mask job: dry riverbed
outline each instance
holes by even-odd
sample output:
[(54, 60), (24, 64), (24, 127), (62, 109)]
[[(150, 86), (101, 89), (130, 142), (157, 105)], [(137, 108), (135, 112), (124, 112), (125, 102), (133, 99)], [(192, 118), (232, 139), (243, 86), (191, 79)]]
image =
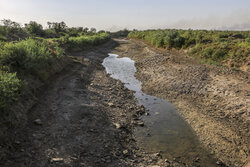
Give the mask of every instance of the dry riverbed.
[(140, 117), (145, 111), (144, 107), (138, 106), (132, 91), (128, 90), (121, 82), (110, 77), (101, 64), (104, 58), (110, 53), (115, 53), (121, 56), (129, 57), (136, 61), (137, 72), (136, 76), (142, 83), (143, 92), (169, 101), (176, 105), (179, 112), (194, 130), (205, 148), (213, 155), (218, 158), (218, 166), (241, 166), (246, 163), (249, 156), (249, 87), (249, 74), (236, 71), (229, 71), (223, 68), (198, 64), (193, 60), (178, 52), (169, 52), (152, 48), (142, 42), (130, 40), (112, 40), (103, 45), (80, 52), (72, 54), (67, 67), (59, 74), (55, 75), (52, 82), (38, 94), (35, 104), (31, 108), (28, 100), (19, 107), (17, 113), (18, 118), (25, 114), (28, 107), (27, 118), (17, 124), (6, 121), (3, 124), (0, 139), (0, 166), (17, 167), (53, 167), (108, 166), (112, 167), (123, 166), (169, 166), (178, 167), (193, 166), (174, 160), (170, 161), (162, 158), (160, 153), (147, 153), (137, 145), (133, 133), (134, 127), (143, 126)]
[(250, 134), (249, 130), (250, 124), (250, 86), (249, 73), (245, 73), (240, 71), (233, 71), (226, 68), (212, 66), (201, 64), (189, 57), (183, 52), (173, 51), (168, 51), (161, 49), (156, 49), (140, 41), (132, 40), (122, 41), (120, 46), (115, 48), (114, 53), (124, 57), (128, 57), (135, 61), (137, 70), (136, 76), (142, 83), (142, 90), (146, 93), (169, 101), (176, 105), (179, 112), (194, 130), (202, 143), (207, 150), (225, 164), (229, 166), (242, 166), (249, 161), (250, 147)]
[[(103, 60), (113, 49), (118, 43), (112, 40), (104, 45), (86, 51), (73, 54), (68, 66), (59, 74), (55, 76), (50, 85), (40, 93), (36, 100), (35, 105), (28, 110), (27, 118), (20, 124), (10, 123), (6, 123), (7, 130), (0, 136), (0, 166), (13, 167), (53, 167), (108, 166), (114, 167), (121, 166), (186, 166), (182, 163), (179, 163), (161, 158), (161, 154), (157, 153), (146, 153), (138, 147), (132, 133), (133, 127), (142, 125), (137, 120), (145, 111), (144, 107), (136, 105), (136, 101), (132, 91), (128, 90), (120, 81), (112, 79), (106, 72), (104, 68), (101, 64)], [(25, 104), (21, 104), (17, 113), (25, 115)]]

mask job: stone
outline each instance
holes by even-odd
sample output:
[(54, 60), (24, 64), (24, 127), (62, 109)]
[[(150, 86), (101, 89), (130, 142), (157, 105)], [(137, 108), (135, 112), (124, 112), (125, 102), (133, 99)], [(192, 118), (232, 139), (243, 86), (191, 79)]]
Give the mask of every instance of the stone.
[(129, 154), (128, 153), (128, 150), (124, 150), (123, 153), (125, 155)]
[(61, 158), (53, 158), (52, 157), (51, 162), (61, 162), (65, 159)]
[(121, 127), (122, 126), (118, 123), (115, 123), (115, 125), (116, 129), (120, 129)]
[(158, 157), (161, 156), (161, 155), (162, 154), (158, 153), (153, 154)]
[(18, 145), (22, 143), (19, 141), (15, 141), (15, 144), (19, 144)]
[(195, 162), (199, 162), (200, 160), (200, 158), (198, 157), (193, 161)]
[(40, 119), (36, 119), (35, 121), (34, 119), (34, 123), (37, 125), (42, 125), (42, 121)]
[(109, 107), (114, 107), (114, 104), (110, 102), (108, 104)]
[(141, 126), (142, 128), (144, 126), (144, 122), (140, 121), (136, 123), (138, 124), (137, 125)]

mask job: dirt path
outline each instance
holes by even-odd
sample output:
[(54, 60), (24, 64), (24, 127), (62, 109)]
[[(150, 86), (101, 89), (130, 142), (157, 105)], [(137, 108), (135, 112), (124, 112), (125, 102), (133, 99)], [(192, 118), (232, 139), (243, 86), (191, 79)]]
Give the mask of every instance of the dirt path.
[(231, 71), (224, 68), (198, 64), (198, 63), (185, 55), (185, 53), (181, 53), (174, 51), (169, 52), (165, 50), (155, 49), (142, 42), (133, 40), (128, 40), (115, 49), (114, 53), (122, 56), (129, 57), (136, 61), (137, 72), (136, 77), (143, 83), (143, 91), (148, 94), (156, 96), (170, 101), (176, 105), (180, 113), (191, 126), (199, 137), (201, 141), (208, 150), (223, 162), (229, 166), (241, 166), (249, 160), (250, 149), (250, 134), (249, 130), (250, 124), (250, 114), (249, 110), (250, 106), (250, 85), (249, 74), (238, 71)]

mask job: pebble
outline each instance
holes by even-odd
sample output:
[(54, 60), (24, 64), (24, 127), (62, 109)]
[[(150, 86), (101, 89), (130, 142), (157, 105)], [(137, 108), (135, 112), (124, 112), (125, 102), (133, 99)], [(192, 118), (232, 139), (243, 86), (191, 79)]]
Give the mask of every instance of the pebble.
[(61, 162), (65, 159), (61, 158), (53, 158), (52, 157), (51, 162)]
[(199, 162), (200, 158), (198, 157), (193, 161), (195, 162)]
[(129, 154), (128, 153), (128, 150), (124, 150), (123, 153), (125, 155)]
[(153, 154), (158, 157), (158, 156), (162, 156), (160, 155), (162, 154), (158, 153)]
[(115, 125), (116, 129), (120, 129), (121, 127), (122, 126), (118, 123), (115, 123)]
[(136, 123), (138, 124), (137, 125), (144, 127), (142, 126), (144, 126), (144, 122), (140, 121)]
[(114, 107), (114, 104), (110, 102), (109, 101), (108, 106), (113, 107)]
[(38, 125), (42, 125), (42, 121), (40, 119), (36, 119), (35, 121), (34, 119), (34, 123)]
[(21, 142), (19, 141), (15, 141), (15, 144), (21, 144)]

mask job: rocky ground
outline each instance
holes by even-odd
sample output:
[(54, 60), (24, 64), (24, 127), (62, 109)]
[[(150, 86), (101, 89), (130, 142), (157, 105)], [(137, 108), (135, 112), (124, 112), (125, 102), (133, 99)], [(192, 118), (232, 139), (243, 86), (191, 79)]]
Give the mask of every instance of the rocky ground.
[[(53, 82), (40, 92), (33, 107), (28, 110), (27, 119), (16, 127), (14, 122), (8, 127), (9, 123), (5, 126), (8, 128), (0, 137), (0, 166), (9, 167), (53, 167), (108, 166), (112, 167), (129, 166), (186, 166), (183, 164), (162, 159), (160, 153), (149, 154), (138, 148), (132, 133), (134, 127), (138, 126), (135, 120), (144, 112), (144, 107), (135, 105), (137, 104), (132, 91), (130, 91), (120, 82), (111, 78), (105, 71), (101, 64), (103, 60), (119, 43), (112, 40), (101, 46), (84, 51), (72, 54), (68, 67), (54, 77)], [(24, 113), (24, 106), (20, 107), (18, 113)]]
[(224, 163), (229, 166), (242, 166), (250, 161), (249, 157), (250, 151), (250, 134), (249, 130), (250, 124), (250, 86), (249, 73), (234, 70), (230, 70), (226, 68), (200, 64), (195, 60), (187, 56), (184, 51), (169, 51), (161, 49), (156, 49), (140, 41), (132, 40), (122, 41), (121, 43), (113, 52), (121, 56), (129, 57), (136, 61), (137, 72), (136, 77), (142, 82), (143, 92), (165, 99), (175, 104), (181, 114), (194, 130), (202, 143), (208, 150)]

